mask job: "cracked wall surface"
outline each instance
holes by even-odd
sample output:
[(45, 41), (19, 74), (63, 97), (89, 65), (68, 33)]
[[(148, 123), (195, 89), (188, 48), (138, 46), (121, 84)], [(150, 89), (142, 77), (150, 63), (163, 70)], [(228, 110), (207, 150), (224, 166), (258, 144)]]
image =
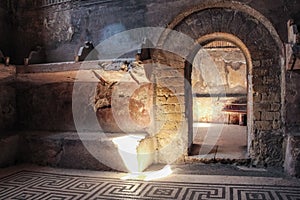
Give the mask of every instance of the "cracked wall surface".
[[(30, 52), (36, 52), (30, 62), (49, 62), (72, 61), (80, 46), (87, 40), (92, 41), (95, 45), (118, 32), (138, 27), (151, 26), (170, 27), (196, 40), (203, 36), (216, 32), (224, 32), (232, 34), (239, 38), (247, 47), (251, 55), (252, 70), (250, 76), (253, 83), (251, 93), (253, 108), (251, 122), (251, 128), (250, 156), (255, 164), (281, 166), (284, 158), (285, 138), (284, 129), (294, 133), (299, 132), (298, 110), (298, 74), (290, 73), (286, 76), (287, 83), (285, 96), (284, 70), (282, 70), (282, 48), (279, 43), (287, 40), (286, 23), (289, 18), (300, 19), (299, 13), (300, 5), (297, 1), (251, 1), (241, 0), (232, 5), (230, 1), (208, 0), (167, 1), (163, 2), (157, 0), (147, 1), (97, 1), (91, 0), (85, 1), (75, 0), (41, 7), (38, 1), (12, 1), (8, 4), (0, 6), (0, 38), (10, 38), (10, 40), (0, 40), (1, 47), (11, 58), (11, 62), (21, 64), (24, 58), (29, 56)], [(188, 148), (187, 141), (188, 135), (178, 134), (188, 132), (188, 114), (184, 105), (189, 105), (184, 80), (185, 64), (182, 58), (167, 52), (159, 52), (153, 61), (159, 64), (171, 66), (174, 71), (158, 67), (152, 72), (157, 74), (153, 102), (142, 96), (150, 96), (151, 90), (145, 90), (146, 86), (133, 95), (125, 93), (119, 96), (119, 110), (122, 114), (122, 98), (131, 100), (130, 109), (138, 112), (131, 114), (133, 121), (139, 124), (141, 129), (146, 128), (151, 118), (146, 107), (153, 103), (155, 111), (154, 117), (155, 125), (155, 130), (151, 130), (156, 136), (151, 135), (140, 143), (154, 146), (159, 153), (155, 162), (168, 162), (177, 158), (179, 154), (185, 156)], [(56, 80), (47, 82), (47, 75), (39, 78), (25, 74), (22, 80), (17, 83), (17, 93), (11, 84), (0, 85), (4, 95), (0, 97), (0, 129), (6, 129), (14, 128), (24, 130), (76, 131), (73, 121), (71, 101), (73, 82), (75, 78), (66, 78), (67, 81)], [(97, 100), (107, 101), (98, 104), (97, 113), (102, 124), (111, 132), (121, 131), (113, 120), (109, 100), (101, 97)], [(85, 96), (90, 96), (85, 91), (90, 86), (83, 84), (80, 92)], [(100, 96), (106, 94), (106, 87), (99, 86)], [(119, 85), (121, 90), (132, 86), (124, 84)], [(252, 16), (255, 10), (259, 12), (260, 16)], [(86, 118), (85, 123), (89, 125), (90, 119)], [(220, 4), (227, 8), (217, 7), (213, 7)], [(120, 120), (129, 117), (120, 115)], [(6, 30), (12, 30), (8, 37)], [(138, 131), (130, 126), (130, 131)], [(94, 110), (93, 105), (87, 109)], [(181, 49), (182, 43), (176, 48)], [(139, 151), (149, 151), (145, 148)], [(33, 83), (36, 78), (38, 84)], [(233, 68), (238, 67), (231, 63)], [(284, 106), (286, 100), (286, 111)], [(286, 125), (284, 120), (286, 114)], [(278, 32), (279, 37), (275, 37)]]
[[(216, 48), (214, 49), (206, 49), (205, 51), (208, 53), (209, 57), (203, 56), (201, 63), (194, 63), (194, 66), (192, 70), (192, 80), (193, 102), (193, 120), (199, 122), (224, 122), (223, 118), (224, 112), (221, 111), (228, 105), (234, 103), (247, 104), (247, 67), (243, 52), (237, 48), (229, 49)], [(214, 80), (216, 75), (214, 74), (205, 74), (200, 70), (204, 65), (209, 65), (216, 68), (220, 74), (220, 83), (218, 84), (211, 82), (210, 84), (208, 81)], [(226, 92), (226, 96), (222, 96), (218, 94), (218, 88), (222, 87)], [(238, 115), (233, 114), (231, 118), (231, 123), (237, 123)], [(195, 65), (199, 68), (198, 70)]]
[[(180, 32), (184, 33), (197, 40), (201, 40), (201, 36), (212, 35), (216, 32), (229, 33), (240, 39), (249, 51), (252, 64), (248, 72), (252, 75), (251, 80), (253, 84), (249, 95), (253, 96), (253, 102), (250, 102), (254, 109), (249, 112), (257, 113), (251, 119), (251, 129), (249, 132), (251, 140), (250, 147), (250, 157), (255, 164), (264, 165), (276, 165), (281, 166), (284, 158), (283, 125), (281, 120), (282, 114), (281, 106), (285, 103), (281, 99), (282, 91), (277, 89), (281, 87), (281, 78), (282, 80), (281, 70), (282, 66), (281, 61), (281, 53), (280, 46), (276, 37), (273, 37), (271, 30), (252, 16), (246, 12), (229, 9), (215, 8), (213, 9), (204, 9), (187, 14), (179, 20), (175, 19), (169, 26)], [(176, 63), (172, 62), (172, 55), (166, 53), (165, 57), (162, 62), (166, 62), (175, 68), (184, 68), (181, 62)], [(184, 105), (188, 105), (187, 100)], [(184, 80), (178, 80), (179, 83)]]
[[(42, 6), (39, 1), (11, 1), (11, 13), (10, 22), (13, 32), (12, 36), (13, 40), (10, 44), (6, 44), (5, 47), (9, 45), (16, 51), (11, 52), (12, 61), (19, 64), (23, 63), (23, 58), (28, 57), (29, 52), (36, 49), (37, 45), (43, 48), (32, 60), (32, 62), (49, 62), (72, 61), (80, 48), (86, 41), (91, 41), (96, 45), (116, 33), (123, 31), (146, 26), (158, 27), (165, 27), (169, 23), (180, 13), (186, 10), (211, 4), (221, 1), (216, 0), (212, 1), (194, 0), (167, 1), (163, 2), (157, 0), (145, 1), (132, 1), (128, 2), (116, 1), (73, 0), (60, 3), (55, 3), (51, 5)], [(240, 2), (257, 10), (269, 19), (272, 23), (284, 42), (287, 39), (286, 24), (289, 18), (300, 19), (298, 11), (300, 6), (296, 1), (288, 2), (279, 0), (273, 1), (254, 1), (238, 0)], [(216, 19), (219, 16), (215, 15)], [(111, 13), (114, 13), (112, 17)]]
[(300, 139), (300, 121), (299, 117), (300, 109), (300, 96), (299, 89), (300, 85), (299, 81), (300, 75), (298, 71), (288, 71), (286, 78), (287, 82), (286, 89), (287, 87), (285, 101), (286, 99), (286, 122), (287, 144), (285, 160), (285, 171), (289, 173), (290, 175), (300, 177)]

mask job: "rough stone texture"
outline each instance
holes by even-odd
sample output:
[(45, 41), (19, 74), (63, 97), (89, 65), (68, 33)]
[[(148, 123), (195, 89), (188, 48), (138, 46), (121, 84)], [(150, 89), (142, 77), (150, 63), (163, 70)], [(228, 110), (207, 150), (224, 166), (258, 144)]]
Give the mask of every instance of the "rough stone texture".
[[(22, 132), (22, 138), (23, 142), (20, 150), (22, 153), (19, 157), (19, 162), (24, 162), (47, 166), (81, 169), (106, 170), (114, 170), (128, 172), (134, 168), (132, 166), (135, 162), (139, 171), (142, 171), (152, 164), (154, 159), (154, 146), (152, 142), (151, 144), (143, 142), (139, 145), (136, 152), (132, 152), (129, 150), (124, 148), (114, 141), (116, 139), (122, 140), (122, 138), (129, 136), (125, 134), (113, 134), (94, 132), (85, 133), (65, 132), (43, 132), (39, 131), (37, 132)], [(124, 141), (124, 144), (130, 141)]]
[[(13, 1), (11, 8), (11, 24), (15, 31), (13, 35), (14, 40), (13, 44), (15, 51), (11, 56), (15, 62), (22, 63), (24, 58), (28, 56), (29, 52), (37, 46), (42, 46), (45, 56), (43, 61), (46, 62), (73, 60), (80, 46), (82, 46), (85, 40), (89, 40), (96, 44), (121, 31), (139, 27), (150, 26), (154, 26), (164, 27), (172, 21), (177, 16), (184, 11), (197, 6), (199, 7), (220, 2), (219, 0), (196, 0), (164, 1), (154, 0), (148, 1), (144, 0), (140, 1), (100, 1), (90, 0), (86, 1), (74, 0), (61, 3), (56, 3), (41, 7), (41, 2), (36, 0), (32, 1), (21, 0), (19, 1)], [(289, 18), (300, 19), (298, 11), (300, 6), (297, 1), (290, 2), (278, 0), (274, 1), (254, 1), (238, 0), (242, 3), (253, 8), (261, 13), (271, 21), (284, 42), (287, 39), (286, 24)], [(209, 27), (221, 24), (223, 26), (229, 23), (234, 23), (237, 25), (235, 29), (245, 32), (246, 26), (251, 30), (255, 26), (250, 20), (245, 23), (238, 23), (230, 17), (224, 16), (223, 18), (226, 23), (222, 23), (218, 21), (222, 15), (212, 12), (210, 13), (215, 16), (212, 24), (205, 20), (198, 25)], [(257, 32), (253, 31), (252, 35), (259, 38)], [(235, 17), (239, 17), (238, 13)]]
[(287, 144), (284, 167), (285, 167), (285, 171), (290, 175), (293, 176), (300, 177), (300, 137), (299, 133), (297, 134), (294, 133), (293, 135), (291, 134), (290, 133), (287, 140)]
[[(252, 159), (252, 164), (255, 166), (282, 166), (282, 165), (284, 158), (284, 140), (281, 132), (278, 132), (271, 129), (273, 128), (265, 128), (268, 130), (257, 130), (254, 134), (255, 139), (252, 142), (255, 154), (255, 157), (251, 157)], [(273, 126), (269, 124), (265, 126)]]
[(11, 84), (13, 81), (15, 77), (15, 68), (11, 66), (12, 67), (6, 67), (0, 64), (0, 116), (0, 131), (6, 132), (4, 131), (6, 130), (10, 130), (16, 128), (14, 127), (16, 120), (17, 111), (16, 108), (16, 93), (15, 89)]
[(286, 86), (286, 99), (285, 97), (286, 103), (286, 123), (287, 143), (285, 159), (285, 171), (291, 175), (294, 176), (300, 177), (300, 170), (299, 172), (300, 166), (300, 138), (299, 134), (300, 128), (300, 121), (299, 117), (300, 113), (300, 96), (299, 89), (300, 85), (299, 81), (300, 75), (298, 71), (288, 71), (286, 78), (287, 81)]
[(288, 132), (298, 132), (300, 129), (300, 118), (298, 117), (300, 113), (300, 91), (299, 93), (300, 83), (299, 81), (300, 77), (300, 73), (297, 71), (293, 72), (288, 72), (286, 78), (287, 82), (286, 87), (287, 88), (286, 93), (286, 120)]
[[(208, 0), (183, 0), (162, 2), (157, 0), (145, 1), (97, 1), (93, 0), (83, 1), (77, 0), (43, 6), (37, 1), (19, 0), (21, 1), (8, 1), (0, 7), (0, 27), (6, 27), (6, 20), (10, 20), (9, 27), (11, 28), (10, 41), (6, 39), (0, 41), (2, 48), (15, 50), (10, 52), (11, 61), (17, 63), (23, 63), (23, 58), (28, 57), (30, 52), (40, 45), (41, 49), (30, 62), (49, 62), (73, 60), (76, 53), (85, 40), (91, 40), (95, 45), (118, 32), (136, 27), (151, 26), (157, 26), (164, 27), (175, 19), (180, 19), (179, 14), (188, 9), (202, 8), (212, 6), (216, 3), (234, 4), (230, 1)], [(250, 52), (253, 65), (252, 73), (253, 105), (253, 130), (249, 133), (252, 139), (250, 156), (257, 164), (276, 165), (281, 165), (283, 157), (283, 134), (282, 109), (285, 104), (282, 100), (281, 85), (282, 73), (280, 63), (282, 49), (278, 49), (278, 39), (274, 38), (274, 32), (270, 31), (270, 26), (263, 26), (263, 16), (256, 18), (245, 12), (237, 9), (236, 5), (225, 8), (205, 9), (189, 14), (185, 11), (183, 20), (174, 25), (174, 29), (186, 34), (194, 39), (215, 32), (224, 32), (233, 34), (243, 42)], [(187, 97), (191, 94), (184, 87), (184, 78), (191, 79), (184, 76), (184, 59), (170, 53), (158, 53), (153, 61), (158, 61), (161, 65), (165, 64), (173, 67), (175, 73), (169, 69), (156, 69), (156, 82), (154, 100), (156, 129), (152, 134), (157, 134), (156, 138), (152, 135), (144, 142), (150, 145), (153, 140), (157, 143), (157, 150), (167, 149), (158, 153), (157, 162), (168, 162), (174, 157), (180, 156), (182, 148), (185, 155), (187, 148), (187, 135), (175, 133), (187, 133), (186, 121), (191, 113), (186, 112), (184, 105), (191, 105)], [(19, 127), (26, 129), (55, 130), (74, 130), (71, 105), (72, 82), (57, 83), (21, 86), (17, 95), (17, 106), (19, 113)], [(299, 13), (300, 5), (298, 1), (253, 1), (239, 0), (258, 11), (269, 20), (279, 34), (282, 41), (286, 41), (286, 21), (292, 17), (299, 21), (300, 17)], [(291, 131), (299, 129), (298, 112), (298, 91), (299, 85), (293, 83), (300, 78), (292, 73), (292, 78), (287, 77), (287, 124)], [(186, 53), (192, 46), (185, 47), (179, 42), (165, 40), (166, 43)], [(134, 99), (131, 109), (135, 110), (140, 104), (146, 105), (148, 100)], [(83, 97), (89, 96), (84, 85), (80, 91)], [(132, 118), (137, 118), (148, 113), (141, 110)], [(112, 116), (108, 108), (104, 109), (102, 116)], [(5, 31), (10, 29), (0, 29), (0, 36), (7, 38)], [(90, 119), (85, 119), (87, 126), (92, 127), (89, 123)], [(147, 124), (149, 120), (145, 120), (141, 124)], [(0, 119), (0, 126), (5, 121)], [(90, 106), (83, 109), (94, 109)]]
[[(106, 166), (99, 161), (103, 156), (102, 160), (107, 160), (109, 155), (111, 162), (111, 166), (115, 166), (114, 163), (117, 162), (119, 167), (115, 170), (126, 171), (126, 169), (122, 163), (121, 159), (118, 154), (116, 148), (111, 141), (105, 141), (99, 142), (96, 135), (87, 134), (87, 138), (79, 138), (77, 133), (71, 132), (67, 133), (65, 132), (61, 133), (41, 132), (28, 132), (23, 134), (24, 138), (24, 144), (22, 147), (22, 156), (20, 159), (24, 162), (33, 163), (46, 166), (60, 167), (73, 168), (85, 169), (104, 170), (108, 170), (111, 168)], [(91, 147), (87, 148), (83, 145), (88, 145), (93, 146), (95, 155), (93, 156), (87, 149), (91, 150)], [(98, 148), (97, 152), (95, 150)], [(110, 155), (107, 153), (110, 152)]]
[[(281, 73), (280, 58), (281, 54), (276, 41), (266, 27), (256, 19), (244, 12), (238, 11), (231, 9), (225, 9), (215, 8), (217, 9), (204, 10), (197, 12), (191, 14), (182, 20), (173, 25), (175, 29), (197, 39), (205, 35), (220, 32), (230, 33), (240, 39), (246, 46), (250, 53), (251, 58), (254, 64), (251, 74), (253, 74), (252, 83), (249, 87), (252, 87), (253, 93), (248, 95), (253, 95), (254, 100), (253, 105), (253, 113), (260, 113), (259, 117), (250, 122), (252, 126), (249, 133), (252, 140), (250, 148), (250, 158), (257, 161), (260, 165), (282, 165), (283, 157), (283, 134), (281, 118), (281, 112), (275, 107), (270, 105), (276, 105), (281, 104), (281, 90), (277, 90), (281, 87)], [(171, 60), (173, 56), (158, 56), (156, 59), (164, 64)], [(168, 65), (177, 68), (181, 65), (174, 63)], [(189, 104), (188, 99), (186, 99), (185, 104)], [(212, 16), (220, 16), (218, 19)], [(188, 81), (190, 77), (186, 77)], [(250, 115), (252, 114), (250, 110)]]
[[(74, 122), (73, 113), (72, 101), (72, 96), (73, 92), (81, 94), (73, 98), (84, 98), (82, 100), (82, 113), (96, 113), (103, 132), (142, 132), (151, 125), (152, 120), (150, 111), (152, 98), (151, 85), (140, 86), (133, 81), (129, 82), (113, 82), (103, 85), (102, 83), (97, 84), (85, 82), (79, 83), (75, 92), (73, 89), (74, 82), (57, 82), (37, 84), (36, 82), (23, 82), (19, 84), (18, 89), (17, 103), (19, 111), (19, 115), (18, 123), (20, 128), (27, 130), (68, 131), (75, 131), (76, 129)], [(89, 115), (82, 115), (83, 121), (88, 124), (92, 122)], [(96, 125), (90, 124), (89, 130), (97, 130)], [(110, 77), (114, 77), (115, 72), (110, 75), (106, 76), (106, 80), (111, 81)], [(48, 76), (56, 77), (55, 73), (48, 73)], [(97, 87), (96, 95), (92, 96), (95, 88), (92, 87)], [(119, 72), (124, 74), (124, 72)]]
[[(155, 132), (154, 136), (157, 142), (157, 156), (155, 162), (160, 163), (167, 163), (182, 162), (187, 152), (187, 119), (185, 114), (184, 105), (185, 100), (184, 93), (178, 93), (173, 87), (183, 87), (184, 91), (184, 74), (182, 73), (184, 68), (184, 60), (179, 56), (169, 52), (157, 50), (155, 53), (155, 58), (159, 60), (159, 64), (154, 69), (154, 74), (156, 81), (156, 86), (154, 91), (156, 95), (154, 102), (155, 108), (154, 118), (155, 120)], [(167, 80), (174, 80), (172, 81), (165, 81)]]

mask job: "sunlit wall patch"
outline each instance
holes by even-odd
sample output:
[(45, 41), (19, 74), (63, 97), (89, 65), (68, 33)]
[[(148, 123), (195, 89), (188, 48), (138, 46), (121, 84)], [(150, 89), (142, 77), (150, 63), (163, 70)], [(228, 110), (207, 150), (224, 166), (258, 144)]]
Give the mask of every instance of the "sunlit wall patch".
[[(187, 141), (182, 138), (187, 138), (188, 134), (186, 125), (188, 120), (184, 113), (185, 105), (186, 102), (177, 93), (172, 85), (167, 82), (162, 82), (158, 84), (155, 79), (149, 79), (143, 68), (137, 68), (130, 73), (115, 73), (116, 76), (112, 80), (106, 81), (95, 81), (95, 74), (92, 69), (105, 80), (105, 73), (113, 73), (115, 72), (108, 72), (95, 62), (88, 61), (81, 63), (81, 68), (78, 73), (73, 88), (73, 104), (72, 104), (74, 120), (78, 134), (86, 148), (98, 161), (116, 170), (137, 173), (141, 172), (153, 164), (161, 162), (159, 158), (167, 151), (176, 150), (174, 154), (168, 157), (166, 164), (171, 164), (183, 155), (187, 153), (187, 144), (183, 145), (178, 145)], [(129, 52), (139, 51), (143, 42), (147, 39), (151, 45), (148, 48), (170, 52), (180, 57), (188, 62), (193, 63), (194, 60), (189, 57), (191, 46), (195, 49), (201, 49), (201, 46), (196, 43), (193, 39), (179, 32), (173, 30), (157, 27), (144, 27), (121, 32), (116, 34), (105, 40), (95, 47), (98, 57), (98, 63), (120, 59)], [(165, 125), (171, 125), (168, 116), (160, 118), (160, 123), (156, 123), (156, 112), (160, 112), (163, 108), (159, 108), (152, 99), (156, 99), (158, 87), (167, 89), (173, 96), (171, 100), (177, 102), (179, 111), (183, 111), (178, 116), (180, 123), (178, 124), (179, 128), (175, 129), (171, 134), (163, 130)], [(102, 126), (93, 107), (95, 106), (93, 101), (98, 95), (102, 95), (97, 88), (101, 83), (105, 88), (108, 96), (107, 101), (100, 102), (102, 107), (109, 110), (111, 118), (119, 131), (116, 135)], [(161, 63), (157, 60), (147, 64), (147, 67), (158, 68), (173, 71), (176, 77), (182, 78), (183, 82), (188, 83), (183, 74), (171, 66)], [(88, 143), (85, 139), (87, 132), (97, 132), (99, 139), (100, 148), (96, 148)], [(151, 177), (162, 177), (161, 173), (165, 174), (169, 174), (172, 169), (167, 165), (159, 171), (152, 173)], [(167, 39), (164, 44), (158, 44), (162, 35), (168, 35)], [(210, 67), (215, 73), (216, 79), (219, 74), (212, 63)], [(139, 119), (144, 115), (150, 117), (147, 122)], [(218, 138), (219, 128), (215, 137), (209, 139), (216, 142)], [(117, 153), (118, 155), (112, 157), (109, 152)], [(138, 115), (133, 114), (134, 109), (138, 111)], [(88, 81), (88, 77), (93, 77), (93, 81)], [(154, 77), (159, 74), (153, 74)], [(134, 97), (134, 101), (130, 100)]]

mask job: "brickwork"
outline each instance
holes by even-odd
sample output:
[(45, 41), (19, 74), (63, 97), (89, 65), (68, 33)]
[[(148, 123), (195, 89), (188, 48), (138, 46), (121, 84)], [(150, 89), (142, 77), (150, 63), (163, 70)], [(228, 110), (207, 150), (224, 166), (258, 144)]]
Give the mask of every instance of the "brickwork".
[[(171, 25), (174, 29), (187, 35), (196, 40), (202, 36), (213, 33), (218, 32), (230, 33), (240, 39), (246, 46), (250, 53), (253, 66), (248, 66), (249, 69), (248, 74), (252, 74), (252, 81), (253, 85), (249, 85), (253, 91), (249, 95), (253, 95), (253, 110), (249, 114), (253, 116), (252, 126), (252, 130), (249, 134), (251, 139), (250, 156), (255, 164), (274, 165), (281, 165), (283, 160), (283, 138), (281, 106), (283, 102), (281, 102), (281, 77), (280, 54), (276, 41), (265, 26), (258, 20), (244, 12), (242, 12), (232, 9), (228, 9), (216, 8), (193, 13), (187, 16), (181, 21)], [(169, 66), (174, 66), (176, 70), (179, 66), (183, 66), (184, 62), (179, 62), (178, 59), (174, 62), (174, 55), (165, 53), (156, 58), (161, 62)], [(164, 84), (175, 85), (179, 82), (184, 88), (183, 79), (169, 78), (168, 74), (164, 77), (164, 72), (159, 70), (160, 77), (157, 81), (159, 84), (161, 79)], [(164, 102), (169, 102), (172, 106), (172, 101), (165, 97), (173, 95), (165, 92), (165, 94), (160, 91), (157, 95), (157, 103)], [(163, 117), (158, 112), (158, 119), (163, 118), (166, 116), (174, 117), (174, 121), (179, 120), (178, 115), (171, 115), (171, 109), (163, 113)], [(185, 113), (182, 113), (182, 117), (184, 120)], [(187, 130), (182, 134), (187, 134)]]
[[(33, 8), (38, 5), (37, 1), (28, 4), (29, 1), (21, 0), (14, 3), (0, 5), (0, 35), (2, 39), (0, 45), (5, 54), (11, 57), (12, 62), (22, 63), (24, 59), (32, 49), (39, 45), (43, 46), (48, 58), (42, 62), (68, 61), (73, 60), (78, 48), (86, 40), (91, 40), (96, 44), (123, 30), (146, 26), (157, 26), (171, 28), (197, 40), (209, 34), (220, 32), (231, 34), (242, 41), (249, 51), (251, 60), (248, 64), (251, 94), (250, 109), (251, 120), (249, 132), (251, 140), (250, 149), (250, 156), (255, 164), (266, 165), (281, 165), (283, 160), (284, 144), (284, 125), (288, 129), (288, 133), (299, 132), (299, 82), (299, 73), (289, 72), (286, 77), (287, 85), (286, 98), (284, 93), (285, 87), (282, 82), (284, 74), (281, 61), (282, 57), (281, 41), (286, 41), (286, 22), (290, 16), (294, 16), (298, 13), (300, 4), (275, 0), (271, 6), (268, 2), (252, 1), (246, 4), (228, 1), (216, 0), (182, 0), (162, 3), (158, 0), (132, 2), (102, 1), (45, 1), (45, 8)], [(188, 81), (185, 65), (186, 56), (193, 50), (193, 46), (189, 44), (182, 44), (180, 38), (174, 41), (167, 38), (162, 43), (181, 52), (180, 56), (167, 52), (156, 51), (153, 61), (158, 65), (154, 72), (156, 94), (154, 98), (157, 148), (160, 152), (156, 162), (167, 162), (175, 154), (185, 154), (187, 147), (188, 118), (189, 114), (185, 106), (189, 104), (188, 99), (189, 94), (185, 87), (185, 77)], [(56, 84), (21, 86), (15, 95), (15, 89), (9, 85), (0, 86), (5, 95), (0, 98), (1, 112), (0, 129), (5, 129), (13, 127), (17, 108), (19, 113), (18, 129), (75, 130), (73, 122), (71, 105), (72, 93), (72, 83), (54, 83)], [(101, 113), (105, 116), (112, 114), (104, 108)], [(13, 105), (16, 97), (18, 105)], [(8, 38), (8, 31), (12, 32)], [(286, 108), (283, 101), (287, 102)], [(286, 125), (284, 120), (286, 114)]]
[(156, 50), (154, 54), (157, 55), (154, 57), (160, 61), (154, 71), (154, 79), (157, 86), (155, 91), (156, 95), (154, 105), (156, 109), (155, 116), (154, 116), (156, 124), (156, 138), (158, 146), (158, 156), (156, 162), (161, 163), (166, 163), (175, 161), (181, 158), (187, 148), (187, 141), (185, 141), (181, 131), (185, 131), (186, 119), (184, 105), (185, 99), (184, 84), (185, 80), (184, 73), (184, 69), (185, 63), (183, 58), (173, 53)]

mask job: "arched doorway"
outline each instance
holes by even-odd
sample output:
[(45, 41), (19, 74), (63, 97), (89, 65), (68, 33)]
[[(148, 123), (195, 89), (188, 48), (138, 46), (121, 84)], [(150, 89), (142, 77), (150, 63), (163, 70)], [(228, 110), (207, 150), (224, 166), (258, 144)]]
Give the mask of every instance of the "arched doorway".
[[(248, 72), (248, 84), (254, 87), (248, 87), (247, 115), (248, 127), (247, 125), (248, 141), (248, 153), (253, 163), (267, 165), (281, 165), (283, 160), (284, 138), (284, 131), (283, 127), (284, 117), (284, 103), (283, 99), (284, 91), (284, 75), (285, 77), (283, 57), (282, 43), (276, 31), (269, 20), (255, 10), (248, 6), (239, 2), (215, 1), (212, 3), (207, 2), (194, 7), (179, 14), (168, 26), (169, 29), (175, 30), (194, 39), (194, 41), (200, 44), (211, 39), (205, 37), (212, 34), (219, 33), (229, 34), (240, 40), (243, 45), (238, 45), (249, 60), (246, 61), (251, 64), (252, 68)], [(177, 141), (181, 145), (186, 142), (187, 153), (192, 144), (191, 123), (193, 123), (191, 115), (193, 113), (187, 108), (191, 108), (192, 92), (187, 90), (185, 85), (185, 111), (184, 115), (188, 122), (187, 128), (181, 132), (182, 134), (181, 141)], [(185, 44), (180, 42), (180, 37), (176, 43), (168, 41), (169, 31), (165, 31), (157, 44), (162, 47), (172, 44), (172, 48), (183, 49), (181, 57), (188, 59), (193, 54), (194, 50), (192, 44)], [(185, 64), (181, 64), (178, 58), (174, 64), (174, 56), (165, 52), (164, 55), (158, 54), (155, 59), (159, 62), (165, 63), (177, 69), (184, 68)], [(242, 46), (248, 49), (249, 57), (245, 52)], [(185, 78), (190, 73), (189, 70), (185, 70)], [(188, 51), (189, 53), (183, 54)]]
[(190, 114), (189, 125), (189, 142), (190, 146), (188, 154), (194, 158), (219, 159), (244, 159), (248, 158), (249, 146), (251, 142), (248, 132), (252, 129), (253, 124), (251, 122), (253, 106), (252, 92), (252, 80), (250, 74), (252, 74), (252, 66), (250, 54), (243, 42), (233, 35), (226, 33), (213, 33), (201, 37), (198, 41), (202, 47), (195, 55), (192, 63), (186, 63), (187, 79), (190, 80), (192, 98), (186, 100), (191, 102), (186, 107)]

